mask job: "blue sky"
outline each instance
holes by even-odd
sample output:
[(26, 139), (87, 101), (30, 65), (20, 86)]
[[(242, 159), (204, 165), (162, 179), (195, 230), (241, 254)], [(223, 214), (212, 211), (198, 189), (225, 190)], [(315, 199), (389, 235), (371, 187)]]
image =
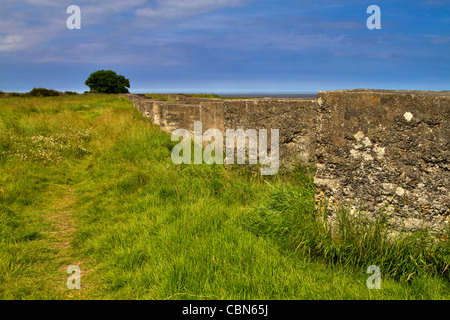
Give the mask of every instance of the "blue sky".
[[(24, 92), (36, 87), (78, 91), (88, 90), (84, 83), (91, 72), (101, 69), (111, 69), (130, 79), (132, 92), (175, 92), (254, 93), (259, 92), (282, 93), (300, 93), (339, 89), (364, 88), (440, 90), (450, 90), (450, 0), (391, 1), (331, 0), (302, 1), (244, 0), (57, 0), (0, 0), (0, 90)], [(69, 16), (65, 11), (70, 4), (81, 7), (81, 30), (68, 30), (65, 24)], [(366, 27), (367, 7), (373, 4), (381, 8), (381, 30), (370, 30)]]

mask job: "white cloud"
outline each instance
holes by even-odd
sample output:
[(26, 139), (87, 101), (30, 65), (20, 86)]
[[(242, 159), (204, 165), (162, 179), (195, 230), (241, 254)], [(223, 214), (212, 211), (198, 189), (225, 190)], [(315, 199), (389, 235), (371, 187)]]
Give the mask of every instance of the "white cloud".
[[(137, 6), (142, 6), (146, 4), (148, 0), (100, 0), (96, 1), (88, 0), (62, 0), (58, 1), (52, 0), (1, 0), (0, 7), (0, 53), (8, 53), (19, 52), (23, 53), (22, 58), (36, 61), (47, 55), (51, 47), (55, 47), (55, 44), (60, 40), (69, 36), (68, 32), (72, 32), (71, 37), (77, 32), (80, 37), (86, 36), (86, 42), (90, 41), (89, 31), (91, 26), (96, 25), (108, 25), (110, 17), (118, 13), (129, 12), (133, 13)], [(72, 4), (77, 4), (81, 9), (81, 24), (82, 30), (78, 31), (67, 31), (66, 21), (69, 15), (66, 11), (67, 7)]]
[(421, 5), (428, 6), (446, 6), (450, 5), (450, 0), (428, 0), (428, 1), (421, 3)]
[(105, 19), (115, 14), (122, 13), (130, 12), (134, 12), (138, 8), (143, 7), (147, 2), (147, 0), (126, 0), (128, 1), (120, 0), (99, 0), (94, 2), (92, 1), (81, 0), (79, 5), (81, 9), (83, 20), (86, 25), (105, 23)]
[(139, 9), (136, 12), (137, 15), (142, 17), (156, 19), (166, 19), (186, 17), (205, 13), (229, 7), (237, 7), (248, 3), (248, 0), (193, 0), (189, 1), (181, 0), (157, 0), (157, 4), (156, 7)]
[(51, 6), (55, 7), (60, 6), (60, 1), (48, 0), (24, 0), (23, 2), (36, 6), (43, 6), (41, 7), (47, 6)]
[(427, 38), (429, 38), (429, 42), (433, 44), (443, 44), (449, 42), (450, 42), (450, 38), (449, 36), (433, 35), (426, 35)]
[(17, 50), (23, 47), (22, 36), (14, 35), (8, 35), (6, 36), (0, 37), (0, 53), (3, 52), (12, 52)]
[[(81, 41), (87, 44), (84, 50), (72, 47), (76, 52), (93, 52), (97, 55), (101, 52), (100, 47), (89, 45), (93, 42), (115, 46), (116, 39), (131, 41), (129, 32), (138, 26), (158, 26), (161, 19), (185, 17), (209, 12), (223, 8), (240, 6), (254, 0), (158, 0), (151, 2), (147, 0), (99, 0), (95, 1), (89, 0), (1, 0), (0, 7), (0, 53), (9, 53), (20, 52), (22, 59), (37, 61), (43, 59), (66, 59), (67, 55), (64, 48), (72, 46), (67, 44), (62, 46), (57, 43), (64, 42), (64, 38), (72, 37), (78, 46)], [(66, 27), (66, 21), (69, 16), (65, 9), (72, 4), (77, 4), (81, 9), (81, 30), (73, 31), (68, 31)], [(102, 36), (98, 39), (98, 31), (102, 31)], [(153, 3), (153, 7), (149, 7), (149, 3)], [(135, 20), (142, 20), (143, 24)], [(144, 45), (147, 41), (138, 45)], [(59, 58), (57, 52), (61, 53)]]
[[(10, 20), (3, 20), (0, 24), (1, 31), (0, 36), (0, 53), (23, 52), (31, 52), (35, 48), (45, 43), (51, 42), (53, 40), (60, 37), (67, 30), (65, 24), (65, 16), (52, 18), (49, 16), (45, 16), (45, 23), (34, 24), (32, 25), (24, 21)], [(1, 33), (5, 34), (1, 37)]]

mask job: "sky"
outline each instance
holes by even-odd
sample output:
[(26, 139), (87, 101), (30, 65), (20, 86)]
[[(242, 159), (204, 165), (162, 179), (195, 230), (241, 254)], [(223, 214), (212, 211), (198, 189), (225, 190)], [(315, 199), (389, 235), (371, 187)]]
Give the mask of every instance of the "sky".
[[(227, 93), (312, 93), (316, 91), (360, 88), (430, 90), (450, 90), (450, 0), (401, 0), (397, 1), (325, 0), (306, 1), (296, 0), (136, 0), (0, 0), (0, 91), (28, 92), (34, 87), (81, 92), (89, 89), (84, 83), (90, 74), (97, 70), (113, 70), (131, 80), (130, 92)], [(365, 23), (371, 15), (366, 12), (369, 5), (377, 5), (381, 10), (381, 29), (369, 29)], [(81, 13), (81, 29), (68, 29), (66, 22), (71, 15), (66, 9), (71, 5), (78, 5)]]

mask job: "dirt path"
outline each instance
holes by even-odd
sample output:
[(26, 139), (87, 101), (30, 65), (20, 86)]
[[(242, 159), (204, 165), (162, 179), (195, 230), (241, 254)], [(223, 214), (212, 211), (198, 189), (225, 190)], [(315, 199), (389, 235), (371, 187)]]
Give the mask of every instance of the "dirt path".
[[(49, 207), (49, 213), (47, 218), (52, 226), (52, 230), (50, 231), (52, 247), (55, 249), (55, 260), (59, 266), (57, 272), (57, 276), (51, 280), (54, 282), (53, 288), (57, 291), (62, 292), (69, 298), (81, 298), (88, 287), (84, 277), (89, 270), (84, 267), (84, 260), (77, 256), (71, 244), (73, 236), (77, 229), (76, 222), (74, 215), (74, 209), (76, 198), (76, 193), (74, 189), (67, 188), (61, 191), (61, 194), (56, 202)], [(72, 275), (67, 273), (67, 269), (72, 265), (79, 266), (81, 273), (81, 290), (74, 289), (70, 290), (67, 286), (67, 279)]]
[(61, 253), (67, 253), (63, 256), (66, 256), (70, 250), (70, 242), (72, 234), (75, 232), (75, 223), (73, 215), (73, 207), (75, 200), (74, 190), (70, 189), (67, 189), (57, 203), (51, 208), (52, 214), (48, 216), (48, 217), (52, 223), (56, 228), (57, 230), (50, 232), (56, 236), (56, 241), (55, 246), (61, 250)]

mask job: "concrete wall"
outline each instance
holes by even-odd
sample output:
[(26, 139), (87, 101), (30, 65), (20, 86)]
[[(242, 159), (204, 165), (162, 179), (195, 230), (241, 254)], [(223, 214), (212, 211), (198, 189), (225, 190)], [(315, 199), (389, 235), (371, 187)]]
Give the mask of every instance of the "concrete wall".
[(179, 95), (179, 100), (172, 94), (166, 96), (170, 99), (175, 101), (162, 101), (148, 98), (143, 95), (127, 95), (139, 111), (154, 123), (159, 125), (161, 129), (169, 133), (178, 128), (186, 129), (193, 132), (194, 128), (194, 121), (203, 121), (203, 132), (211, 128), (220, 129), (224, 134), (227, 129), (268, 129), (270, 143), (270, 129), (280, 129), (280, 161), (288, 161), (293, 158), (299, 159), (305, 162), (314, 162), (315, 138), (314, 132), (317, 108), (315, 100), (290, 98), (291, 99), (269, 99), (265, 98), (249, 99), (209, 99)]
[(450, 125), (450, 97), (446, 93), (427, 92), (349, 91), (336, 91), (334, 92), (319, 92), (318, 97), (319, 116), (318, 120), (316, 154), (317, 160), (315, 181), (319, 194), (319, 199), (325, 196), (330, 200), (331, 210), (343, 202), (352, 203), (355, 208), (362, 207), (374, 214), (384, 207), (391, 215), (393, 224), (412, 230), (426, 226), (440, 228), (448, 222), (449, 213)]
[(203, 129), (216, 128), (223, 132), (227, 129), (280, 129), (280, 161), (287, 163), (298, 159), (304, 162), (313, 162), (316, 166), (315, 180), (318, 204), (326, 205), (331, 218), (338, 207), (343, 204), (355, 209), (362, 208), (375, 215), (383, 208), (389, 213), (394, 227), (413, 230), (426, 226), (436, 229), (444, 228), (449, 223), (449, 192), (450, 92), (360, 90), (319, 92), (317, 100), (292, 98), (218, 99), (193, 98), (183, 95), (171, 95), (169, 99), (178, 101), (162, 101), (146, 98), (140, 95), (129, 95), (136, 108), (167, 132), (182, 128), (193, 131), (193, 121), (203, 120)]
[(228, 100), (224, 101), (225, 129), (267, 129), (269, 133), (271, 129), (279, 129), (280, 141), (280, 161), (285, 162), (295, 159), (299, 159), (304, 162), (314, 162), (315, 154), (315, 122), (317, 109), (315, 100), (301, 99), (247, 99), (243, 100)]

